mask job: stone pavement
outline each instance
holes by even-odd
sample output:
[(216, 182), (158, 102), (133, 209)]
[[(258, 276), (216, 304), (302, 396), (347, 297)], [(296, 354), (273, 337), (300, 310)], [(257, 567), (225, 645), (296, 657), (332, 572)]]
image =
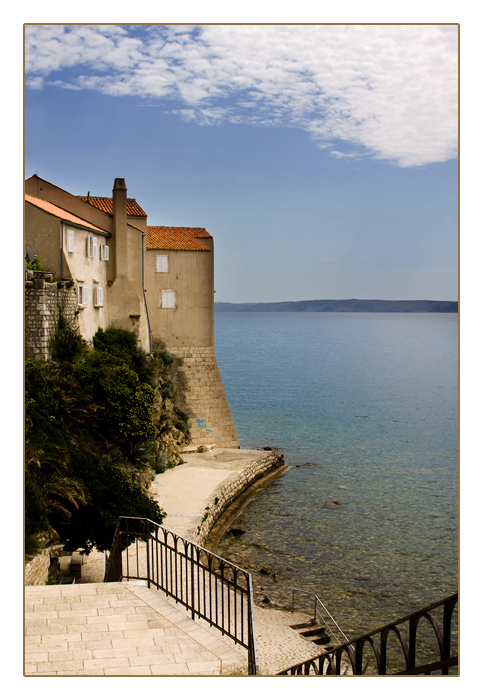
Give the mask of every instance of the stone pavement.
[(246, 672), (247, 651), (201, 620), (193, 621), (185, 609), (161, 593), (150, 589), (142, 582), (104, 584), (79, 584), (56, 586), (33, 586), (25, 588), (25, 675), (73, 676), (177, 676), (181, 675), (212, 676)]

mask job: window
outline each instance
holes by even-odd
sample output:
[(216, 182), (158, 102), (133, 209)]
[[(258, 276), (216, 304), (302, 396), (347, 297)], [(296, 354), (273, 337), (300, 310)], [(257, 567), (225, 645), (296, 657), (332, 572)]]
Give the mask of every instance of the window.
[(94, 289), (94, 305), (96, 308), (103, 307), (103, 287), (99, 286), (95, 286)]
[(89, 291), (87, 286), (82, 282), (78, 282), (77, 286), (78, 288), (78, 302), (79, 306), (85, 306), (88, 304), (89, 296)]
[(98, 243), (97, 238), (92, 236), (88, 236), (87, 239), (87, 256), (90, 257), (97, 258), (98, 252)]
[(161, 273), (167, 273), (168, 271), (168, 256), (166, 255), (156, 255), (156, 272)]
[(162, 290), (160, 294), (160, 308), (172, 309), (176, 308), (176, 294), (174, 290)]
[(109, 247), (110, 246), (101, 244), (100, 247), (100, 257), (102, 261), (108, 261), (109, 259)]
[(69, 253), (73, 253), (74, 251), (74, 230), (72, 229), (67, 229), (66, 232), (67, 246), (66, 244), (67, 252)]

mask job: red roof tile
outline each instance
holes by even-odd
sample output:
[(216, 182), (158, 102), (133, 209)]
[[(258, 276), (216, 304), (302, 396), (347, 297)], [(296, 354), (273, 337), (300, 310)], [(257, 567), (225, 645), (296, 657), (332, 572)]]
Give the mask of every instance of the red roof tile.
[(25, 194), (25, 201), (57, 217), (62, 220), (65, 220), (75, 225), (75, 224), (97, 231), (104, 233), (108, 236), (108, 233), (102, 229), (85, 220), (84, 220), (57, 206), (45, 200), (40, 199), (27, 194)]
[[(95, 207), (106, 213), (111, 214), (113, 213), (112, 197), (96, 197), (88, 195), (90, 196), (78, 196), (79, 199), (90, 204)], [(139, 205), (135, 199), (127, 198), (127, 216), (148, 216)]]
[(202, 238), (213, 238), (204, 228), (188, 227), (154, 226), (147, 226), (147, 249), (176, 250), (203, 251), (210, 251), (210, 248), (197, 239)]

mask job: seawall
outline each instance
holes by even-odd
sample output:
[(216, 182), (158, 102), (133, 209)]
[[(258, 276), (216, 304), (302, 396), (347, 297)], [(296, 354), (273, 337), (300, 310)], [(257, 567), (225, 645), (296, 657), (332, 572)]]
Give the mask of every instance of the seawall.
[(218, 540), (224, 533), (229, 525), (240, 512), (253, 495), (284, 469), (284, 455), (269, 452), (259, 459), (249, 464), (238, 474), (225, 480), (213, 493), (209, 504), (197, 531), (196, 541), (203, 546), (215, 550)]
[(286, 468), (283, 455), (272, 451), (214, 448), (206, 452), (184, 455), (185, 463), (158, 475), (152, 485), (152, 494), (167, 513), (162, 526), (203, 546), (215, 542), (253, 493), (252, 489), (265, 485), (270, 478), (275, 478)]

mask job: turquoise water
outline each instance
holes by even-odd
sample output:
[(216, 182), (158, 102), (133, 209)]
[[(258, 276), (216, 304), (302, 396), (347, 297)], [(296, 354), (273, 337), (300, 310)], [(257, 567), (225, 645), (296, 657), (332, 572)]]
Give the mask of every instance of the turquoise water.
[[(319, 595), (346, 634), (366, 632), (457, 591), (458, 570), (458, 319), (456, 314), (217, 313), (215, 317), (216, 355), (242, 449), (269, 446), (283, 453), (290, 468), (250, 502), (237, 524), (244, 534), (223, 536), (218, 552), (254, 572), (257, 595), (268, 595), (273, 602), (289, 604), (292, 587), (306, 588)], [(277, 578), (258, 573), (263, 567)], [(332, 500), (341, 503), (334, 508), (326, 504)]]

